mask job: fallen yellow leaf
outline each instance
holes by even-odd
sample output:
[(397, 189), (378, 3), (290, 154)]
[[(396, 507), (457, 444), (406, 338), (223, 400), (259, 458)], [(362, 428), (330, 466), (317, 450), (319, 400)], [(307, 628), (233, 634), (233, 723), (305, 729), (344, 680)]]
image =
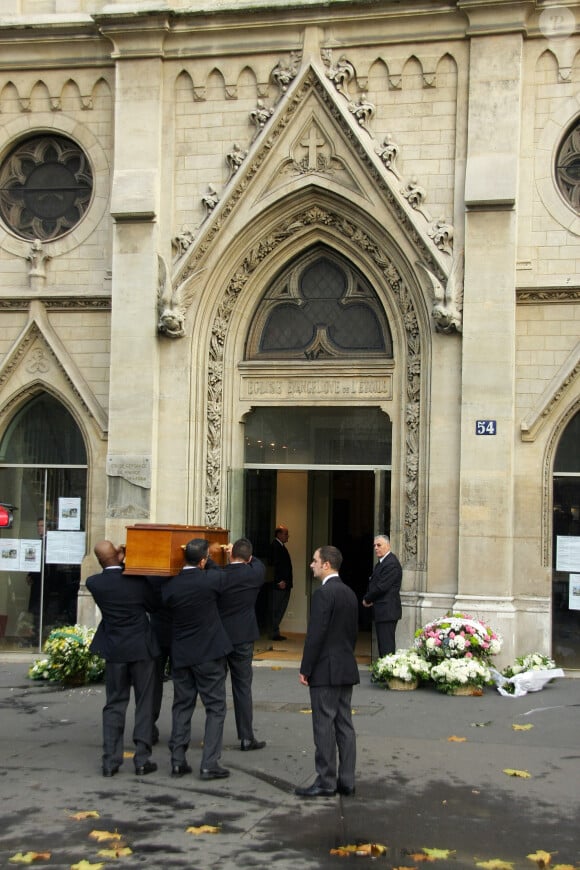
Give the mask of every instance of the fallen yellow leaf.
[(83, 860), (71, 866), (70, 870), (100, 870), (106, 865), (103, 863), (91, 863), (85, 860)]
[(558, 864), (553, 866), (553, 870), (578, 870), (573, 865), (565, 864)]
[(38, 852), (30, 851), (26, 853), (17, 853), (13, 856), (9, 858), (9, 863), (13, 863), (30, 864), (38, 860), (48, 860), (52, 857), (50, 852)]
[(509, 769), (510, 768), (502, 770), (504, 773), (510, 776), (524, 778), (524, 779), (531, 778), (531, 774), (528, 772), (523, 770)]
[(535, 726), (532, 724), (528, 724), (522, 725), (516, 724), (512, 724), (512, 729), (515, 731), (526, 731), (530, 730)]
[(433, 848), (427, 848), (423, 847), (423, 852), (429, 856), (434, 859), (446, 859), (451, 855), (455, 853), (455, 850), (439, 849)]
[(423, 852), (419, 853), (414, 853), (409, 856), (413, 861), (422, 862), (432, 862), (436, 859), (428, 855)]
[(123, 847), (121, 848), (103, 849), (98, 851), (97, 854), (99, 857), (110, 858), (114, 858), (125, 857), (133, 853), (130, 847)]
[(123, 752), (123, 758), (125, 759), (129, 759), (134, 758), (134, 751), (131, 751), (127, 750)]
[(115, 832), (102, 831), (98, 830), (94, 830), (90, 832), (89, 837), (99, 842), (110, 840), (120, 840), (121, 836), (119, 833)]
[(466, 742), (467, 738), (453, 735), (448, 738), (448, 742)]
[(305, 709), (301, 709), (299, 712), (302, 714), (311, 714), (313, 710), (306, 708)]
[(219, 826), (213, 826), (205, 824), (197, 827), (193, 826), (186, 828), (186, 833), (190, 833), (196, 835), (205, 834), (203, 833), (214, 834), (218, 834), (221, 830)]
[(349, 844), (344, 846), (340, 846), (335, 849), (330, 849), (330, 854), (335, 856), (344, 857), (353, 854), (359, 856), (377, 857), (385, 854), (387, 850), (387, 847), (381, 844), (375, 843), (368, 843), (366, 844)]
[(69, 818), (76, 820), (84, 820), (90, 818), (100, 818), (100, 814), (96, 811), (80, 811), (73, 814), (69, 814)]
[(272, 665), (271, 670), (275, 671), (279, 671), (283, 669), (282, 668), (281, 666), (273, 666)]
[(534, 853), (526, 855), (528, 859), (537, 863), (540, 868), (547, 867), (550, 863), (552, 855), (545, 851), (539, 850)]
[(507, 862), (500, 859), (492, 859), (488, 861), (476, 862), (476, 866), (479, 867), (484, 868), (484, 870), (513, 870), (513, 862)]

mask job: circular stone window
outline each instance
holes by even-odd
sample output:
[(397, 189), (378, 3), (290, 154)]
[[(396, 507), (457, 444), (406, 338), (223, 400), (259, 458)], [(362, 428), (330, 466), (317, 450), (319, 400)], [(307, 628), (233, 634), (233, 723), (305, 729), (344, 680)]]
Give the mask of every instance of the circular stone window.
[(88, 158), (80, 147), (72, 140), (60, 135), (39, 135), (21, 142), (8, 153), (0, 167), (0, 216), (10, 230), (22, 239), (48, 241), (59, 238), (74, 228), (81, 220), (90, 205), (93, 188), (93, 177)]
[(573, 208), (576, 213), (580, 213), (580, 120), (567, 132), (558, 152), (556, 163), (556, 180), (560, 191), (567, 203)]

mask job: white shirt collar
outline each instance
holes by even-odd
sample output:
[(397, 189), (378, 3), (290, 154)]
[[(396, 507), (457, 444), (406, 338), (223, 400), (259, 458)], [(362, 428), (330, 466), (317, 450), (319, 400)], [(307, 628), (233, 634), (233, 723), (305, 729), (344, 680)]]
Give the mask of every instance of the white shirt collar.
[(338, 573), (332, 573), (334, 574), (327, 575), (322, 582), (322, 585), (326, 585), (324, 584), (330, 579), (334, 577), (339, 577)]

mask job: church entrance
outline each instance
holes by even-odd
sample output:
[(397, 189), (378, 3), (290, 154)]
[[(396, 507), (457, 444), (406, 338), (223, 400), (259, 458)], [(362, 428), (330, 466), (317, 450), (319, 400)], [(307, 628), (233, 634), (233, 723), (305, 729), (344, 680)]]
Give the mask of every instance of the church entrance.
[[(342, 578), (354, 591), (360, 602), (373, 566), (373, 535), (390, 529), (391, 455), (391, 424), (388, 416), (377, 408), (355, 408), (303, 407), (294, 409), (272, 408), (258, 409), (250, 414), (246, 423), (246, 444), (244, 478), (244, 533), (253, 541), (255, 555), (267, 563), (276, 525), (282, 523), (289, 528), (288, 548), (293, 562), (294, 586), (284, 623), (284, 631), (303, 633), (306, 628), (313, 582), (309, 567), (314, 549), (323, 544), (335, 544), (343, 554)], [(266, 587), (257, 605), (262, 629), (267, 634), (271, 623), (270, 590)], [(359, 629), (371, 631), (367, 611), (360, 606)]]

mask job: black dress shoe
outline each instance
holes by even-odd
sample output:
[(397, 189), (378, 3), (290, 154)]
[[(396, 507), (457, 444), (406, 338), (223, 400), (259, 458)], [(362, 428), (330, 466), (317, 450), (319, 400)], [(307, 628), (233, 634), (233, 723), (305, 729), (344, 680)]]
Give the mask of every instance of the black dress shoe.
[(254, 737), (250, 739), (241, 739), (241, 751), (247, 751), (258, 750), (263, 749), (266, 745), (266, 741), (259, 741)]
[(214, 768), (204, 768), (200, 769), (200, 779), (205, 780), (221, 779), (229, 777), (230, 773), (229, 769), (223, 768), (218, 766)]
[(337, 791), (340, 795), (345, 796), (354, 796), (356, 791), (355, 787), (351, 787), (345, 786), (339, 783), (337, 785)]
[(111, 777), (117, 774), (119, 770), (119, 766), (113, 766), (109, 767), (107, 766), (103, 766), (102, 771), (102, 775), (105, 777)]
[(336, 790), (332, 789), (324, 788), (315, 784), (308, 787), (297, 787), (295, 790), (295, 795), (303, 797), (331, 797), (336, 794)]
[(174, 777), (181, 777), (187, 774), (192, 773), (192, 767), (186, 763), (176, 764), (172, 765), (171, 775)]
[(276, 634), (278, 635), (273, 635), (271, 639), (274, 641), (283, 641), (287, 640), (287, 637), (280, 634)]
[(157, 764), (148, 760), (144, 765), (135, 768), (135, 774), (138, 776), (142, 776), (157, 771)]

